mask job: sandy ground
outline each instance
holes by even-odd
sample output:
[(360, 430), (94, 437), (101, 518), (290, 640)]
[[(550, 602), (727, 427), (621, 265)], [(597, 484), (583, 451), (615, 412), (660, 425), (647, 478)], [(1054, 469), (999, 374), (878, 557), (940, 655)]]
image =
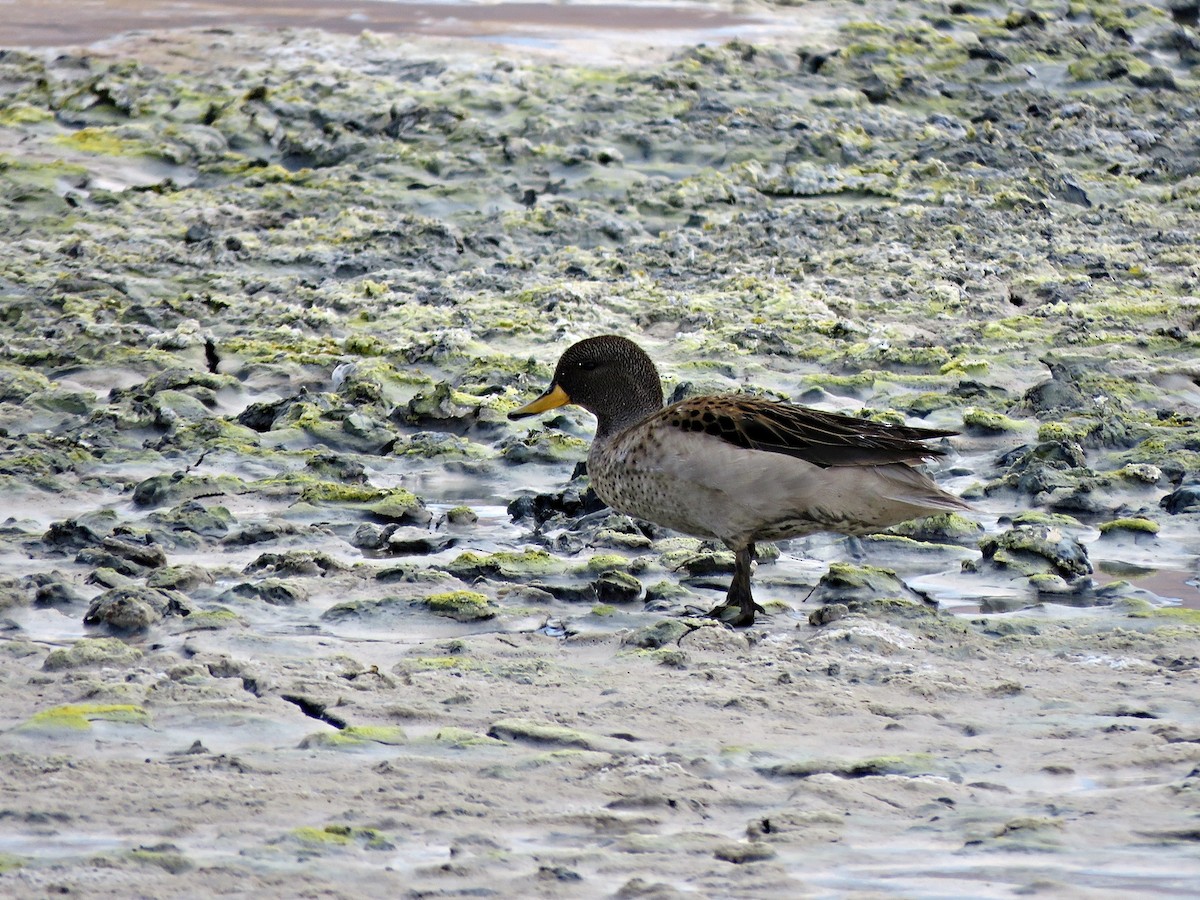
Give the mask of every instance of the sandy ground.
[[(851, 619), (821, 631), (779, 620), (743, 636), (704, 626), (679, 639), (666, 659), (638, 655), (613, 638), (488, 635), (446, 645), (272, 640), (265, 652), (202, 637), (152, 650), (121, 679), (148, 689), (152, 723), (112, 724), (100, 713), (85, 734), (33, 727), (4, 735), (5, 850), (30, 861), (2, 877), (11, 897), (68, 891), (88, 896), (589, 896), (1189, 896), (1200, 870), (1193, 854), (1200, 755), (1194, 699), (1197, 684), (1195, 644), (1141, 638), (1121, 629), (1072, 631), (1050, 618), (1038, 622), (1036, 640)], [(41, 653), (5, 665), (6, 716), (31, 714), (50, 702), (78, 700), (80, 684), (38, 686)], [(355, 726), (391, 729), (341, 743), (284, 699), (296, 692)], [(93, 704), (123, 693), (100, 672), (88, 672)]]
[[(496, 616), (463, 623), (411, 611), (329, 616), (338, 603), (422, 596), (419, 574), (379, 575), (394, 563), (354, 551), (338, 514), (234, 492), (221, 499), (241, 523), (283, 521), (296, 527), (269, 548), (332, 554), (346, 569), (280, 575), (303, 602), (245, 604), (236, 627), (162, 624), (129, 637), (83, 628), (79, 607), (36, 603), (6, 609), (0, 645), (0, 894), (16, 897), (743, 897), (1193, 897), (1200, 879), (1200, 642), (1195, 618), (1125, 594), (1104, 610), (1043, 603), (1003, 615), (945, 615), (918, 603), (866, 604), (813, 625), (805, 596), (827, 563), (851, 552), (831, 538), (797, 543), (755, 576), (774, 614), (740, 633), (706, 620), (629, 608), (537, 607), (522, 579), (492, 575), (470, 584), (500, 601)], [(13, 579), (64, 570), (55, 580), (90, 598), (102, 590), (68, 554), (51, 555), (22, 536), (103, 505), (123, 520), (145, 521), (126, 490), (94, 479), (63, 495), (8, 481), (4, 563)], [(481, 521), (434, 561), (447, 565), (461, 550), (521, 547), (525, 537), (503, 508), (520, 486), (560, 490), (571, 463), (515, 467), (498, 488), (484, 478), (431, 476), (421, 492), (439, 515), (468, 496)], [(42, 38), (63, 11), (55, 3), (14, 7), (3, 40), (74, 44), (148, 18), (146, 4), (105, 4), (81, 10), (72, 32)], [(886, 562), (963, 611), (980, 601), (951, 574), (977, 547), (945, 547)], [(475, 7), (466, 32), (508, 31), (524, 21), (577, 28), (608, 8), (500, 6)], [(179, 588), (204, 599), (243, 581), (261, 546), (171, 550), (172, 564), (210, 566), (218, 583)], [(98, 55), (204, 66), (206, 38), (152, 34), (102, 46)], [(350, 29), (394, 27), (453, 36), (430, 22), (447, 8), (358, 4)], [(70, 385), (138, 385), (145, 373), (84, 367), (56, 371)], [(981, 467), (1013, 441), (997, 435), (961, 439), (962, 468)], [(1160, 590), (1187, 589), (1188, 523), (1162, 536), (1181, 561)], [(768, 13), (687, 13), (696, 28), (757, 27)], [(249, 396), (215, 398), (229, 416), (272, 390), (252, 387), (265, 370), (246, 365)], [(112, 476), (132, 484), (160, 469), (131, 455)], [(1002, 495), (977, 501), (992, 533), (1013, 499)], [(666, 13), (638, 7), (623, 20), (631, 28), (657, 27)], [(370, 475), (379, 483), (404, 477), (404, 461), (386, 457)], [(346, 51), (309, 33), (285, 52)], [(1146, 562), (1144, 545), (1108, 543), (1113, 559)], [(188, 26), (227, 7), (189, 3)], [(558, 50), (571, 53), (576, 37), (557, 35)], [(827, 28), (847, 11), (827, 10)], [(183, 349), (200, 361), (200, 342)]]

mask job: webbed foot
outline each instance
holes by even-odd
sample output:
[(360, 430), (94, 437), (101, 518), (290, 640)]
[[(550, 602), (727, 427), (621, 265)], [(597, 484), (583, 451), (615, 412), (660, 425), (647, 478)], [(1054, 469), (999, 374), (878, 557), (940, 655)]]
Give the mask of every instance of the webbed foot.
[(718, 605), (705, 614), (707, 617), (715, 619), (733, 627), (746, 627), (754, 624), (756, 612), (766, 615), (766, 610), (756, 602), (751, 601), (748, 606), (737, 603), (726, 602)]

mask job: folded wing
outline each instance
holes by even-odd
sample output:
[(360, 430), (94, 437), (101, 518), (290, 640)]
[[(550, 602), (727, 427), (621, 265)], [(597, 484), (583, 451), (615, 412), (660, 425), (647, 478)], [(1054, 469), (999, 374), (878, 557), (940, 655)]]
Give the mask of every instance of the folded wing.
[(928, 440), (953, 435), (953, 431), (881, 424), (860, 418), (825, 412), (790, 404), (737, 395), (680, 401), (655, 414), (666, 425), (687, 432), (701, 432), (720, 438), (737, 447), (793, 456), (823, 468), (849, 466), (875, 466), (893, 463), (918, 463), (923, 460), (944, 455), (944, 451), (922, 443)]

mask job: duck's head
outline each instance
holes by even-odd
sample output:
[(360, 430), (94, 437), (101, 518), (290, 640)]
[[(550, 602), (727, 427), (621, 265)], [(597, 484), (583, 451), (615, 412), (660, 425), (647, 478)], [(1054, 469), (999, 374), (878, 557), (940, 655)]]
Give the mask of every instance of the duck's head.
[(641, 348), (628, 339), (614, 335), (604, 335), (579, 341), (566, 350), (559, 360), (550, 386), (536, 399), (509, 414), (508, 419), (519, 419), (569, 404), (579, 405), (595, 415), (599, 421), (598, 433), (605, 433), (611, 429), (645, 417), (663, 406), (661, 379), (653, 363)]

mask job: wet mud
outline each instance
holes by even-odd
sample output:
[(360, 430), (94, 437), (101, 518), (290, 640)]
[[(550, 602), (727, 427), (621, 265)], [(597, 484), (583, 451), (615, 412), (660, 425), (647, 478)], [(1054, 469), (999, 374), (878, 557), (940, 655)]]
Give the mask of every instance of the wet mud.
[[(0, 889), (12, 896), (364, 895), (601, 897), (994, 896), (1186, 896), (1194, 883), (1200, 759), (1200, 426), (1200, 160), (1195, 103), (1200, 35), (1185, 13), (1161, 4), (806, 4), (798, 8), (720, 8), (704, 43), (554, 32), (537, 45), (289, 27), (154, 31), (74, 49), (15, 45), (0, 54), (0, 503), (0, 762)], [(702, 615), (723, 597), (734, 563), (725, 549), (605, 510), (581, 470), (593, 422), (575, 408), (518, 423), (505, 416), (544, 388), (559, 353), (575, 340), (608, 331), (635, 338), (660, 365), (668, 396), (741, 390), (877, 420), (956, 430), (930, 475), (973, 507), (854, 540), (824, 534), (760, 549), (754, 595), (768, 613), (749, 629), (731, 629)], [(723, 40), (749, 19), (754, 39)]]

